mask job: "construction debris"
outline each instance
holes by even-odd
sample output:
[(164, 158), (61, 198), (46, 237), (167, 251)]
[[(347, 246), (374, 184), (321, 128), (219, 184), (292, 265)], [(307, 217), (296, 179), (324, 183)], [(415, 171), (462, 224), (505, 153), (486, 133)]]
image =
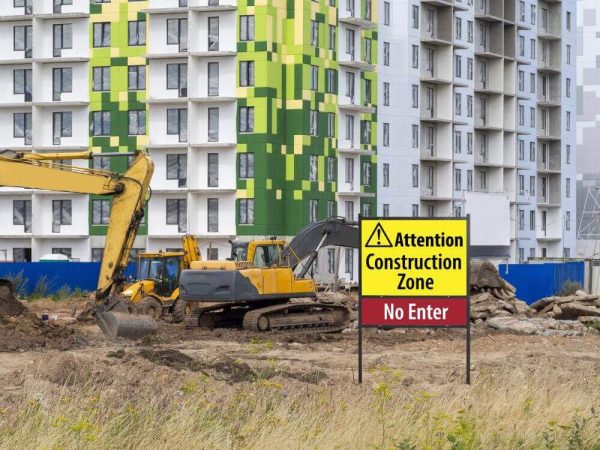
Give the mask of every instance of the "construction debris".
[(532, 318), (526, 317), (515, 316), (511, 317), (492, 317), (486, 322), (487, 326), (498, 330), (511, 332), (530, 335), (555, 336), (580, 336), (585, 334), (589, 331), (586, 326), (580, 322), (575, 320), (558, 320), (546, 318), (540, 318), (536, 317)]
[(600, 295), (588, 295), (581, 291), (577, 291), (574, 295), (562, 297), (556, 296), (543, 298), (531, 304), (531, 308), (537, 312), (538, 317), (562, 320), (576, 320), (586, 323), (600, 323)]
[(471, 320), (478, 323), (496, 317), (502, 317), (516, 315), (527, 315), (531, 317), (532, 313), (525, 302), (517, 299), (513, 294), (512, 298), (506, 298), (502, 299), (497, 297), (491, 292), (483, 292), (471, 296)]

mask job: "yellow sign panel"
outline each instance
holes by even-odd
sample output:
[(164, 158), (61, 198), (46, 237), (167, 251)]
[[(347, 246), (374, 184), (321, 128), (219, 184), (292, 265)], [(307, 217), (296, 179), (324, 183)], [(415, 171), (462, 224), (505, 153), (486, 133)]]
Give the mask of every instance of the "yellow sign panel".
[(361, 296), (429, 297), (436, 296), (467, 296), (468, 292), (467, 280), (468, 262), (468, 219), (404, 219), (385, 218), (381, 219), (361, 219)]

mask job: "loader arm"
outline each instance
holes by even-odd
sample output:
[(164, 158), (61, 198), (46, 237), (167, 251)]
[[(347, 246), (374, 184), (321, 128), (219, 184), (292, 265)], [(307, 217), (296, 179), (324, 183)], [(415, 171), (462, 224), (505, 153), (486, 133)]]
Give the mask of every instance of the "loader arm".
[[(7, 186), (63, 192), (112, 196), (113, 200), (107, 231), (106, 241), (96, 293), (97, 302), (117, 292), (121, 287), (124, 278), (123, 274), (141, 221), (143, 217), (145, 204), (153, 171), (153, 161), (144, 153), (137, 151), (130, 168), (121, 175), (114, 173), (45, 162), (57, 159), (54, 155), (34, 154), (21, 157), (11, 158), (0, 156), (0, 186)], [(83, 159), (87, 153), (63, 154), (62, 159)]]
[(331, 246), (335, 246), (355, 248), (359, 248), (359, 237), (358, 226), (356, 222), (347, 221), (342, 218), (332, 218), (325, 220), (312, 223), (303, 228), (289, 243), (287, 247), (282, 251), (279, 260), (288, 263), (294, 270), (302, 260), (308, 257), (308, 259), (299, 275), (300, 279), (304, 277), (308, 271), (317, 255), (317, 253), (322, 247)]
[(182, 245), (184, 253), (183, 264), (185, 269), (189, 269), (192, 262), (197, 261), (201, 261), (201, 256), (197, 241), (193, 235), (187, 234), (182, 237)]

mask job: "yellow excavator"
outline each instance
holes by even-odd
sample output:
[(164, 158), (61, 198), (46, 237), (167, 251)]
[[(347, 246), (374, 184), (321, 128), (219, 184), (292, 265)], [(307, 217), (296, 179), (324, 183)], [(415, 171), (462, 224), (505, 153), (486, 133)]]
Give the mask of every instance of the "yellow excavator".
[(164, 252), (160, 251), (155, 253), (144, 252), (139, 254), (137, 258), (137, 271), (136, 280), (125, 287), (121, 295), (133, 303), (138, 313), (149, 315), (158, 321), (166, 314), (171, 314), (171, 322), (178, 323), (183, 321), (186, 315), (191, 312), (191, 305), (179, 298), (179, 277), (182, 270), (190, 268), (192, 262), (202, 260), (197, 242), (194, 236), (187, 234), (182, 237), (182, 251), (172, 252)]
[(327, 220), (312, 223), (305, 227), (288, 243), (283, 240), (256, 240), (248, 242), (233, 242), (231, 259), (222, 261), (200, 261), (192, 262), (189, 269), (182, 271), (179, 283), (181, 300), (192, 303), (197, 302), (207, 304), (198, 308), (198, 325), (210, 328), (222, 325), (242, 322), (244, 330), (263, 331), (302, 328), (310, 328), (325, 331), (334, 331), (346, 327), (350, 317), (350, 310), (341, 304), (291, 300), (303, 298), (316, 299), (316, 286), (314, 280), (307, 275), (320, 249), (327, 246), (357, 247), (359, 240), (357, 224), (341, 218), (332, 218)]
[[(156, 331), (158, 325), (150, 316), (133, 314), (134, 305), (120, 296), (125, 282), (124, 274), (139, 226), (144, 214), (144, 209), (154, 168), (153, 162), (147, 154), (137, 151), (134, 156), (129, 168), (122, 174), (108, 172), (62, 164), (60, 160), (92, 159), (92, 152), (36, 153), (3, 153), (0, 157), (0, 186), (7, 186), (63, 192), (112, 196), (112, 202), (105, 244), (94, 304), (88, 313), (94, 318), (104, 334), (109, 337), (117, 337), (138, 338)], [(0, 284), (6, 285), (11, 282), (3, 279)], [(123, 152), (115, 155), (124, 156)]]

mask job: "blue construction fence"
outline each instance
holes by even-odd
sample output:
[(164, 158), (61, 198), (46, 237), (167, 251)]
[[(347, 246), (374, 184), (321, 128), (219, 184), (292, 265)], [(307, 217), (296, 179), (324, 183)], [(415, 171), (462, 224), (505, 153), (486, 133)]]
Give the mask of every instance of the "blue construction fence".
[(507, 281), (516, 287), (516, 292), (517, 298), (524, 300), (528, 305), (539, 299), (557, 294), (562, 288), (564, 283), (568, 281), (578, 282), (582, 286), (584, 286), (584, 277), (585, 267), (583, 261), (575, 261), (577, 262), (513, 264), (500, 264), (498, 268), (500, 275)]
[[(100, 262), (83, 262), (53, 261), (51, 262), (12, 262), (0, 263), (0, 278), (7, 278), (15, 281), (20, 295), (30, 295), (35, 292), (44, 295), (51, 295), (63, 290), (92, 292), (96, 290), (100, 268)], [(129, 263), (125, 273), (125, 277), (133, 277), (135, 273), (135, 263)]]

